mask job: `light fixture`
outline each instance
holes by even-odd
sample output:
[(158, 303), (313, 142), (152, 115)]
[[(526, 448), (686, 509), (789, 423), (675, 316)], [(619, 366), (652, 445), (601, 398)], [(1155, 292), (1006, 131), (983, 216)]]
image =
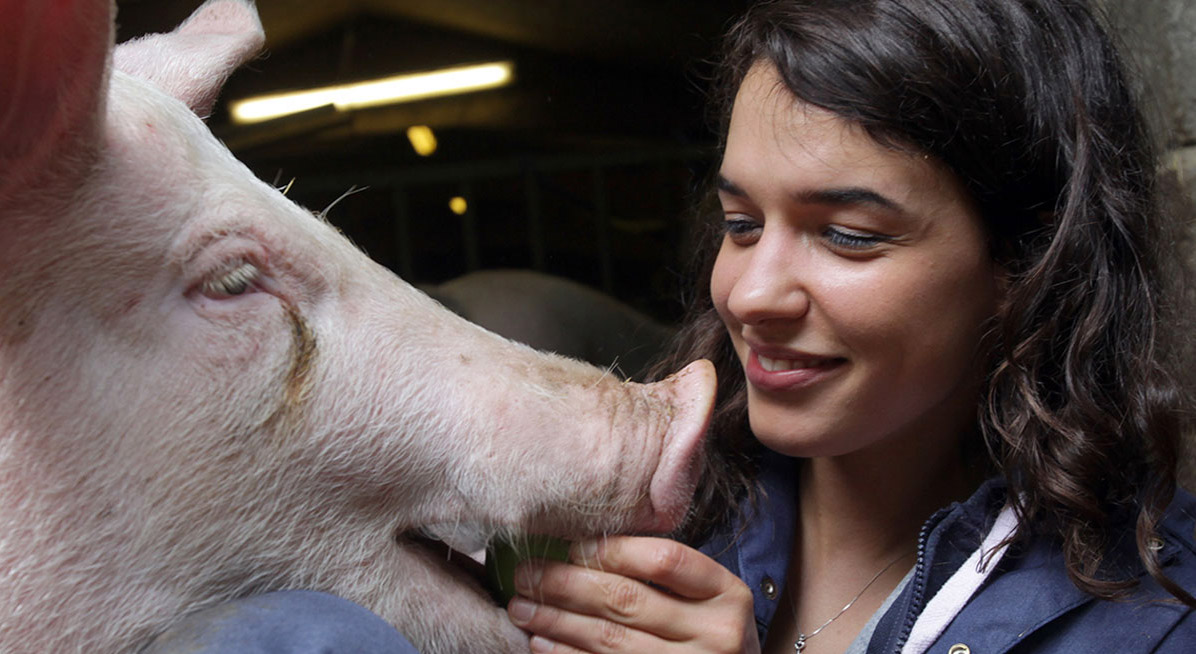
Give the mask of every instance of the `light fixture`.
[(448, 68), (335, 86), (258, 96), (230, 103), (230, 111), (233, 121), (242, 124), (262, 121), (331, 104), (341, 111), (353, 109), (418, 100), (496, 88), (509, 84), (514, 78), (514, 64), (508, 60), (488, 63)]
[(431, 128), (425, 125), (417, 125), (408, 128), (406, 134), (414, 150), (418, 155), (426, 157), (431, 155), (436, 151), (438, 143), (436, 137)]
[(468, 204), (465, 198), (460, 196), (455, 196), (449, 200), (449, 207), (452, 212), (457, 215), (464, 215), (468, 208)]

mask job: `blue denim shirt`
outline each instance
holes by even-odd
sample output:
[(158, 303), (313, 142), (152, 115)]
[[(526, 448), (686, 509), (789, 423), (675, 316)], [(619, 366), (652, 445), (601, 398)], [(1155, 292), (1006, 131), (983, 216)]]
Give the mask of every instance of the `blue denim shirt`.
[[(926, 651), (931, 653), (966, 652), (993, 654), (1032, 652), (1039, 654), (1087, 654), (1094, 652), (1196, 654), (1196, 612), (1178, 603), (1141, 569), (1132, 535), (1112, 549), (1112, 569), (1137, 576), (1141, 582), (1130, 598), (1114, 601), (1099, 600), (1078, 590), (1067, 576), (1060, 547), (1046, 538), (1034, 538), (1012, 547), (978, 591)], [(796, 468), (792, 459), (772, 455), (764, 459), (760, 479), (762, 492), (755, 510), (745, 509), (746, 520), (709, 540), (701, 549), (743, 579), (753, 591), (758, 632), (763, 643), (782, 593), (795, 519)], [(925, 604), (980, 544), (991, 527), (1006, 497), (1004, 482), (991, 479), (966, 501), (943, 509), (927, 521), (920, 536), (918, 560), (911, 579), (881, 618), (867, 649), (869, 654), (899, 654)], [(1170, 506), (1160, 527), (1162, 561), (1165, 573), (1187, 591), (1196, 595), (1196, 499), (1181, 489)]]
[(796, 464), (792, 458), (769, 454), (763, 457), (758, 477), (759, 493), (755, 506), (745, 506), (743, 510), (745, 518), (742, 523), (714, 536), (699, 548), (744, 581), (753, 592), (755, 619), (762, 646), (780, 600), (785, 591), (784, 586), (794, 534), (796, 514)]
[(395, 629), (373, 613), (354, 603), (328, 594), (309, 591), (280, 591), (228, 602), (186, 617), (152, 642), (141, 654), (417, 654), (417, 650)]

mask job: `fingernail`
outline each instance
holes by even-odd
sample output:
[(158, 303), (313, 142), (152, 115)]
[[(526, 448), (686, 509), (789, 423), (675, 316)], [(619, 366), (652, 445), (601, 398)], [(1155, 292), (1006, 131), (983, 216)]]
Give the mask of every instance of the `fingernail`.
[(585, 562), (595, 559), (598, 549), (598, 541), (595, 539), (588, 539), (576, 542), (573, 546), (574, 550), (574, 559)]
[(531, 561), (520, 564), (515, 571), (514, 580), (515, 586), (517, 591), (526, 593), (531, 591), (539, 585), (543, 572), (542, 565), (536, 562)]
[(531, 602), (517, 597), (512, 599), (508, 606), (508, 613), (512, 621), (521, 624), (525, 624), (531, 620), (536, 611), (536, 606)]
[(530, 649), (533, 652), (540, 654), (544, 654), (550, 652), (554, 649), (554, 642), (540, 636), (532, 636), (529, 641)]

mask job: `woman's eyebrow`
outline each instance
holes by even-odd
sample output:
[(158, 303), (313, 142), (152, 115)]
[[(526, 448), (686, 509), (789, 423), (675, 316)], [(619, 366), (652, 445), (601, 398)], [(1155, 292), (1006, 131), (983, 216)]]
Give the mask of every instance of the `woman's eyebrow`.
[(792, 194), (793, 198), (800, 203), (811, 204), (819, 204), (835, 206), (870, 206), (900, 214), (907, 213), (904, 207), (897, 202), (879, 193), (863, 187), (846, 187), (842, 188), (819, 189), (798, 191)]
[[(907, 214), (905, 208), (897, 202), (879, 193), (863, 187), (833, 188), (806, 190), (794, 192), (791, 196), (796, 202), (803, 204), (817, 204), (835, 206), (869, 206), (900, 214)], [(718, 191), (739, 197), (747, 197), (747, 192), (730, 180), (719, 173), (716, 183)]]
[(734, 183), (721, 174), (718, 173), (716, 183), (717, 189), (722, 192), (739, 197), (746, 197), (747, 193)]

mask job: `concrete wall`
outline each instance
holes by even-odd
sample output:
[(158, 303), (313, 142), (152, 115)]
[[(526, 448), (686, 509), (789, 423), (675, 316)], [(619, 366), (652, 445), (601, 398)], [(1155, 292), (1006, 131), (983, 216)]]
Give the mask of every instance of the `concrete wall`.
[(1097, 0), (1102, 5), (1123, 42), (1133, 66), (1139, 73), (1146, 97), (1155, 99), (1152, 113), (1169, 149), (1167, 164), (1177, 171), (1190, 197), (1196, 199), (1196, 0)]
[(1137, 65), (1149, 91), (1155, 95), (1159, 103), (1159, 115), (1173, 147), (1196, 146), (1196, 0), (1100, 0), (1108, 15)]
[[(1196, 207), (1196, 0), (1098, 0), (1107, 13), (1140, 76), (1146, 96), (1154, 98), (1153, 115), (1168, 148), (1164, 164), (1174, 172), (1187, 196), (1189, 207)], [(1188, 447), (1180, 463), (1181, 481), (1190, 489), (1196, 489), (1196, 434), (1190, 434)], [(1196, 242), (1196, 226), (1193, 222), (1193, 211), (1188, 211), (1188, 221), (1193, 234), (1192, 242)], [(1192, 339), (1196, 342), (1196, 316), (1192, 316), (1191, 329)], [(1196, 250), (1188, 254), (1196, 268)]]

